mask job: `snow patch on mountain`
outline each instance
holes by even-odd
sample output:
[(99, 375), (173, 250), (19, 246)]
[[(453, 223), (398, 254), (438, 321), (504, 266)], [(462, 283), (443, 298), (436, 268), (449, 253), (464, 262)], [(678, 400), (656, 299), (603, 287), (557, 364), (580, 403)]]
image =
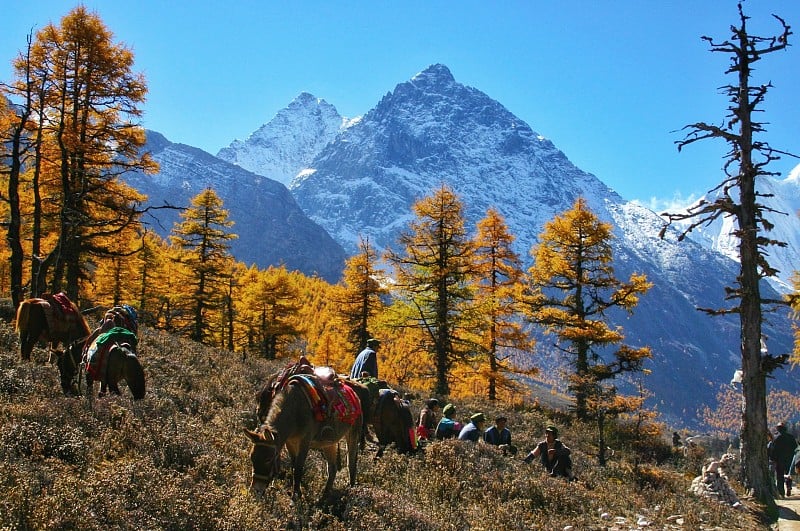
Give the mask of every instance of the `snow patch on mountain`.
[[(775, 226), (765, 236), (785, 243), (786, 247), (770, 246), (767, 250), (767, 260), (772, 267), (778, 270), (777, 276), (768, 280), (779, 293), (788, 293), (793, 290), (792, 277), (800, 268), (800, 197), (800, 165), (797, 165), (784, 180), (766, 176), (760, 177), (757, 183), (758, 192), (763, 195), (761, 202), (772, 212), (765, 212), (766, 217)], [(715, 251), (735, 261), (739, 262), (738, 239), (734, 234), (736, 228), (734, 217), (724, 216), (694, 229), (688, 236), (704, 247)], [(676, 209), (675, 212), (684, 212), (701, 201), (712, 202), (716, 200), (716, 196), (706, 196), (682, 209)], [(676, 222), (677, 227), (685, 228), (689, 226), (689, 220)]]

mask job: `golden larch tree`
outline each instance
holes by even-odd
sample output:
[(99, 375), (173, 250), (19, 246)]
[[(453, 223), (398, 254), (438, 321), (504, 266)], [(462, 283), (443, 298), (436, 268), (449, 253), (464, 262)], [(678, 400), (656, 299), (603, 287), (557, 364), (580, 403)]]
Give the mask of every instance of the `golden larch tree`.
[[(415, 217), (410, 223), (409, 230), (399, 235), (398, 243), (403, 251), (396, 253), (391, 250), (387, 251), (387, 261), (393, 265), (396, 276), (395, 294), (398, 298), (394, 304), (404, 304), (411, 310), (402, 314), (411, 318), (396, 326), (420, 328), (424, 333), (425, 349), (433, 357), (434, 391), (441, 396), (449, 395), (451, 368), (475, 353), (468, 342), (463, 313), (472, 302), (472, 294), (469, 283), (473, 268), (473, 245), (466, 231), (461, 199), (448, 187), (443, 185), (432, 194), (418, 201), (412, 207)], [(429, 372), (431, 367), (418, 367), (421, 372)]]
[[(22, 116), (28, 115), (39, 122), (30, 127), (35, 147), (27, 164), (33, 171), (38, 188), (33, 198), (37, 219), (32, 220), (32, 296), (44, 289), (46, 277), (51, 291), (64, 290), (77, 301), (81, 282), (92, 276), (88, 266), (93, 260), (115, 256), (116, 252), (107, 244), (113, 238), (137, 229), (141, 211), (138, 207), (145, 198), (122, 181), (121, 177), (132, 171), (156, 172), (157, 166), (141, 148), (145, 142), (145, 131), (138, 123), (146, 91), (145, 77), (132, 71), (134, 57), (130, 49), (113, 41), (113, 36), (97, 15), (80, 5), (64, 17), (58, 26), (49, 24), (37, 33), (28, 53), (22, 54), (15, 63), (16, 81), (7, 93), (10, 97), (24, 96)], [(45, 215), (55, 220), (57, 240), (50, 249), (40, 248)]]
[(475, 297), (475, 306), (472, 314), (476, 328), (476, 343), (481, 355), (479, 359), (481, 368), (479, 372), (489, 400), (498, 399), (498, 386), (510, 393), (518, 391), (520, 386), (514, 378), (508, 377), (513, 374), (534, 374), (538, 371), (531, 367), (523, 368), (513, 362), (512, 354), (519, 351), (526, 352), (533, 348), (533, 340), (522, 328), (522, 318), (521, 291), (524, 275), (520, 258), (512, 248), (514, 238), (502, 216), (493, 208), (488, 210), (486, 216), (478, 222), (475, 240), (474, 269), (473, 277)]
[(193, 289), (192, 297), (193, 311), (192, 327), (189, 336), (193, 341), (204, 342), (210, 341), (213, 337), (211, 326), (213, 320), (209, 313), (222, 311), (229, 270), (228, 265), (230, 241), (238, 236), (227, 231), (234, 223), (228, 219), (228, 212), (223, 207), (223, 202), (212, 188), (207, 188), (191, 200), (191, 206), (180, 214), (183, 221), (176, 223), (171, 236), (172, 242), (186, 253), (180, 258), (190, 271), (191, 276), (188, 280)]
[(575, 398), (575, 411), (579, 419), (590, 419), (590, 410), (598, 411), (605, 404), (613, 404), (617, 388), (604, 383), (620, 374), (642, 370), (644, 361), (652, 355), (647, 347), (635, 348), (622, 343), (624, 336), (620, 327), (612, 327), (607, 314), (613, 307), (631, 312), (638, 303), (639, 296), (647, 292), (651, 285), (642, 274), (632, 274), (627, 282), (620, 281), (614, 274), (611, 242), (613, 237), (611, 226), (599, 220), (589, 208), (583, 198), (579, 198), (571, 209), (546, 223), (538, 244), (532, 250), (534, 262), (529, 271), (526, 312), (529, 319), (557, 337), (557, 347), (567, 355), (572, 365), (569, 388)]
[(354, 351), (358, 352), (366, 347), (366, 342), (372, 335), (373, 325), (377, 315), (381, 313), (384, 306), (383, 297), (388, 293), (384, 283), (385, 275), (377, 266), (379, 258), (375, 249), (370, 245), (368, 240), (361, 239), (358, 248), (359, 252), (346, 261), (340, 288), (335, 293), (343, 326)]
[(237, 319), (245, 332), (247, 341), (247, 350), (267, 359), (275, 359), (289, 355), (286, 346), (291, 340), (299, 335), (299, 331), (295, 324), (295, 320), (300, 308), (300, 296), (296, 283), (291, 281), (289, 272), (283, 267), (270, 267), (262, 271), (253, 266), (247, 270), (238, 283), (242, 288), (235, 302)]

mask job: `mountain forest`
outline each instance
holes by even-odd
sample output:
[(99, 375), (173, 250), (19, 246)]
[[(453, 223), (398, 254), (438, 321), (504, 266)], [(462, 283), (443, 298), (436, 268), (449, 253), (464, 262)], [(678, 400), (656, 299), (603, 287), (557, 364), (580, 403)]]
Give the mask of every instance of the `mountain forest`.
[[(591, 481), (576, 488), (602, 491), (610, 473), (621, 474), (642, 493), (699, 473), (699, 463), (663, 443), (672, 431), (646, 406), (649, 348), (625, 343), (625, 330), (610, 321), (609, 312), (633, 313), (653, 285), (643, 274), (615, 275), (612, 226), (600, 220), (582, 199), (547, 223), (530, 252), (531, 267), (513, 251), (514, 236), (497, 210), (489, 209), (475, 226), (466, 225), (465, 200), (443, 183), (413, 205), (410, 221), (394, 245), (381, 253), (363, 237), (336, 284), (276, 265), (265, 269), (238, 261), (229, 250), (237, 230), (217, 192), (209, 187), (182, 206), (144, 206), (146, 197), (125, 182), (132, 172), (156, 173), (159, 165), (143, 150), (146, 135), (140, 123), (147, 87), (143, 76), (135, 72), (133, 52), (115, 41), (100, 17), (81, 6), (33, 34), (13, 61), (15, 78), (0, 84), (0, 213), (6, 235), (0, 247), (0, 293), (4, 320), (12, 324), (17, 306), (27, 298), (64, 291), (93, 322), (108, 308), (128, 303), (136, 309), (143, 332), (143, 360), (152, 396), (136, 407), (120, 397), (88, 414), (76, 400), (59, 396), (53, 366), (20, 364), (13, 330), (3, 328), (2, 399), (3, 460), (33, 458), (56, 462), (56, 470), (79, 470), (72, 482), (90, 482), (79, 488), (50, 479), (38, 465), (24, 465), (4, 480), (0, 520), (18, 528), (83, 527), (65, 513), (45, 516), (35, 500), (53, 495), (72, 503), (80, 490), (115, 488), (112, 468), (122, 469), (129, 511), (147, 505), (133, 490), (174, 488), (172, 503), (192, 503), (177, 483), (195, 480), (207, 485), (208, 505), (244, 524), (225, 526), (200, 508), (174, 508), (181, 518), (166, 526), (168, 509), (149, 507), (145, 528), (249, 528), (263, 509), (235, 497), (225, 508), (220, 489), (230, 481), (245, 487), (245, 439), (232, 429), (251, 421), (233, 417), (253, 406), (252, 396), (269, 373), (305, 355), (312, 363), (346, 373), (369, 338), (380, 338), (379, 376), (412, 396), (434, 396), (458, 403), (464, 410), (513, 411), (520, 432), (534, 440), (550, 419), (567, 426), (585, 463), (598, 461), (609, 468), (584, 472)], [(792, 360), (758, 351), (762, 305), (800, 307), (800, 289), (782, 301), (761, 301), (756, 286), (771, 271), (765, 257), (768, 223), (751, 188), (773, 154), (751, 138), (763, 125), (748, 118), (767, 90), (761, 87), (733, 113), (751, 128), (743, 134), (695, 123), (684, 144), (719, 135), (732, 145), (732, 160), (745, 162), (721, 188), (750, 190), (751, 197), (698, 207), (696, 224), (726, 212), (749, 218), (754, 227), (742, 226), (742, 276), (728, 295), (738, 306), (708, 311), (741, 313), (743, 348), (755, 348), (760, 370), (745, 363), (746, 383), (720, 392), (718, 403), (696, 413), (714, 438), (736, 446), (744, 424), (743, 451), (762, 434), (742, 420), (743, 403), (759, 426), (796, 418), (800, 400), (786, 392), (765, 391), (764, 378)], [(360, 491), (362, 507), (341, 499), (328, 513), (303, 504), (292, 509), (276, 498), (270, 511), (301, 526), (353, 528), (344, 515), (361, 512), (378, 526), (387, 524), (366, 507), (393, 487), (368, 481), (373, 491)], [(545, 509), (545, 514), (578, 514), (565, 485), (544, 485), (521, 474), (497, 503), (512, 529), (513, 493), (520, 489), (524, 515), (559, 500), (565, 507)], [(433, 475), (428, 466), (449, 467), (447, 455), (500, 469), (517, 466), (489, 449), (465, 449), (450, 444), (434, 446), (408, 469)], [(765, 54), (786, 45), (790, 28), (783, 22), (783, 40), (764, 41), (747, 35), (741, 10), (740, 42), (711, 43), (714, 51), (741, 52), (739, 65), (747, 65), (749, 45)], [(742, 488), (770, 508), (765, 455), (743, 465)], [(405, 503), (392, 514), (400, 528), (464, 528), (414, 514), (414, 496), (404, 491)], [(451, 469), (421, 488), (435, 501), (459, 495), (458, 473)], [(163, 239), (147, 223), (153, 209), (178, 209), (180, 220)], [(376, 477), (398, 475), (402, 456), (391, 455), (368, 465)], [(557, 352), (563, 361), (559, 368), (536, 364), (539, 348)], [(128, 526), (115, 503), (99, 500), (108, 522)], [(667, 519), (672, 509), (659, 508), (652, 494), (645, 502), (651, 520)], [(719, 525), (732, 516), (723, 509), (705, 508), (701, 519)], [(26, 410), (24, 403), (40, 392), (45, 411)], [(626, 449), (627, 459), (615, 461), (609, 443)], [(141, 445), (149, 447), (148, 465), (139, 467)], [(150, 414), (160, 415), (169, 428), (151, 426)], [(754, 522), (746, 515), (734, 517), (744, 530)], [(85, 437), (101, 438), (108, 447), (80, 442)], [(655, 463), (674, 466), (674, 476), (658, 470)], [(764, 164), (750, 159), (763, 148), (767, 154)], [(468, 504), (481, 505), (476, 492), (469, 492)], [(749, 77), (743, 67), (734, 90)], [(211, 432), (235, 433), (224, 441)], [(180, 386), (174, 394), (155, 386)], [(800, 339), (792, 356), (800, 358)]]

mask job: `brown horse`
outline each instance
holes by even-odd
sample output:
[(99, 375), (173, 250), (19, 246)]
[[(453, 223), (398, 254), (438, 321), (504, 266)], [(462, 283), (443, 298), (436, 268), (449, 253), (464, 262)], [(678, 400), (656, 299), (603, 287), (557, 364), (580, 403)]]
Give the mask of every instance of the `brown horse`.
[[(291, 374), (313, 374), (313, 367), (305, 368), (307, 366), (295, 364), (273, 374), (269, 377), (264, 385), (256, 394), (256, 419), (259, 424), (264, 423), (274, 398), (277, 393)], [(339, 376), (349, 386), (350, 386), (358, 397), (362, 407), (362, 423), (360, 437), (360, 447), (364, 449), (366, 436), (368, 432), (368, 423), (371, 416), (371, 401), (369, 389), (358, 382)]]
[(21, 302), (16, 315), (16, 329), (19, 335), (22, 360), (29, 360), (34, 346), (40, 340), (46, 341), (53, 352), (60, 342), (66, 348), (76, 342), (80, 342), (87, 338), (91, 332), (89, 326), (76, 305), (62, 293), (55, 295), (46, 295), (42, 298), (35, 298), (27, 299)]
[[(292, 478), (293, 496), (296, 500), (300, 495), (300, 484), (306, 460), (310, 449), (320, 449), (326, 461), (328, 477), (322, 497), (323, 501), (328, 496), (333, 486), (337, 470), (338, 444), (341, 439), (346, 441), (350, 486), (354, 485), (356, 480), (358, 448), (362, 422), (360, 403), (354, 395), (351, 405), (357, 407), (357, 414), (345, 420), (332, 414), (332, 418), (320, 420), (312, 404), (312, 392), (299, 377), (293, 377), (274, 394), (262, 431), (244, 430), (253, 445), (250, 454), (253, 470), (250, 490), (260, 496), (279, 471), (280, 454), (284, 446), (288, 449), (293, 469)], [(308, 381), (312, 381), (314, 376), (303, 376)]]
[[(103, 394), (102, 390), (107, 386), (113, 394), (120, 395), (119, 382), (124, 380), (132, 394), (134, 400), (144, 399), (145, 393), (145, 377), (143, 369), (134, 350), (129, 344), (114, 342), (109, 346), (105, 356), (104, 365), (99, 371), (87, 370), (86, 375), (87, 393), (90, 400), (93, 396), (93, 382), (98, 379), (101, 383), (101, 395)], [(84, 362), (84, 368), (87, 367), (88, 362)]]
[(414, 422), (412, 413), (408, 401), (402, 399), (397, 392), (391, 389), (383, 390), (370, 421), (378, 441), (379, 448), (375, 458), (381, 457), (388, 446), (394, 444), (399, 455), (416, 452), (416, 446), (413, 438)]
[[(413, 417), (408, 402), (400, 399), (398, 394), (383, 381), (379, 381), (380, 390), (375, 390), (382, 395), (373, 397), (369, 388), (358, 381), (340, 376), (354, 391), (360, 400), (363, 413), (360, 441), (360, 446), (363, 450), (369, 433), (369, 425), (373, 428), (377, 441), (370, 436), (370, 441), (378, 443), (378, 451), (376, 457), (381, 457), (388, 446), (394, 444), (399, 454), (413, 453), (416, 447), (412, 442), (410, 431), (414, 427)], [(314, 374), (314, 368), (304, 357), (299, 362), (271, 375), (256, 396), (256, 416), (258, 424), (264, 422), (276, 393), (284, 385), (287, 378), (294, 374)]]

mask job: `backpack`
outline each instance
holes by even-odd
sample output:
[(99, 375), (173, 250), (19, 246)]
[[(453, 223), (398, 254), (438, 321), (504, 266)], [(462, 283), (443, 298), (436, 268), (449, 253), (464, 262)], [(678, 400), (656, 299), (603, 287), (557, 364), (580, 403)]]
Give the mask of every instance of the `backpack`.
[(456, 436), (455, 428), (456, 424), (454, 420), (445, 417), (440, 420), (437, 426), (435, 434), (436, 439), (443, 439), (452, 438)]

